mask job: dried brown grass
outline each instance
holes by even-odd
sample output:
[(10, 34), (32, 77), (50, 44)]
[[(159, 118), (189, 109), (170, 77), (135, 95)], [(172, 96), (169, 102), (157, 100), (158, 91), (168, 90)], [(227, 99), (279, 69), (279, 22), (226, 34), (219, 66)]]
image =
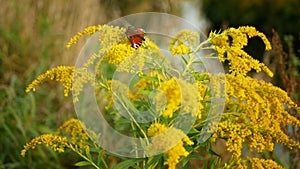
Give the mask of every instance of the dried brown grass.
[(90, 25), (105, 23), (109, 20), (118, 17), (118, 11), (112, 11), (110, 6), (106, 6), (98, 0), (87, 0), (83, 1), (77, 0), (59, 0), (45, 1), (25, 0), (21, 1), (17, 0), (0, 0), (1, 7), (0, 14), (0, 43), (2, 50), (2, 54), (1, 59), (2, 63), (1, 68), (3, 73), (0, 78), (0, 79), (7, 83), (13, 73), (21, 76), (32, 67), (36, 67), (46, 61), (48, 66), (65, 65), (71, 65), (75, 63), (78, 54), (85, 40), (80, 41), (78, 45), (74, 46), (71, 50), (66, 50), (64, 46), (71, 36), (77, 32)]
[[(293, 60), (298, 59), (300, 58), (296, 58), (296, 54), (292, 51), (294, 51), (293, 46), (288, 46), (288, 52), (285, 51), (280, 38), (278, 34), (274, 29), (273, 31), (272, 43), (274, 54), (274, 60), (276, 67), (276, 73), (279, 78), (277, 83), (281, 85), (287, 92), (290, 97), (299, 105), (300, 101), (299, 99), (300, 91), (300, 80), (299, 67), (292, 62)], [(289, 152), (291, 169), (292, 168), (299, 168), (300, 162), (299, 164), (300, 156), (300, 150), (298, 149), (293, 149), (291, 150), (284, 150)], [(292, 138), (297, 141), (300, 141), (300, 129), (296, 127), (292, 126), (288, 127), (284, 128), (286, 134), (287, 134)], [(300, 120), (300, 114), (296, 112), (298, 111), (293, 110), (289, 110), (289, 113)], [(294, 97), (296, 93), (297, 96), (298, 94), (298, 99)], [(299, 49), (298, 52), (300, 52)], [(297, 72), (299, 73), (294, 73)]]

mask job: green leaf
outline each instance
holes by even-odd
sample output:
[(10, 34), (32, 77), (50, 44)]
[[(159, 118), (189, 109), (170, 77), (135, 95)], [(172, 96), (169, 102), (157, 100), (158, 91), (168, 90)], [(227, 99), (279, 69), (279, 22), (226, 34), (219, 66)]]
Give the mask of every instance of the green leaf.
[(139, 89), (138, 90), (141, 94), (145, 96), (149, 96), (150, 91), (149, 90), (145, 90)]
[(209, 168), (208, 167), (208, 161), (210, 160), (206, 160), (204, 163), (202, 168), (205, 169)]
[(181, 57), (185, 63), (186, 64), (188, 64), (188, 62), (184, 56), (181, 56)]
[(182, 160), (182, 165), (183, 167), (188, 166), (188, 161), (189, 163), (190, 159), (202, 160), (200, 161), (206, 160), (206, 159), (198, 154), (191, 154), (185, 158), (182, 159), (181, 162)]
[(213, 155), (220, 157), (222, 157), (220, 155), (215, 152), (210, 148), (209, 151), (210, 154)]
[(211, 163), (210, 168), (213, 169), (217, 168), (217, 164), (218, 166), (220, 162), (220, 158), (214, 158)]
[(193, 61), (193, 64), (204, 64), (206, 62), (200, 61)]
[(136, 162), (137, 163), (144, 160), (145, 159), (127, 159), (124, 161), (119, 163), (112, 168), (115, 169), (126, 169), (130, 167), (138, 168), (140, 167), (136, 166)]
[(88, 161), (81, 161), (74, 164), (76, 166), (87, 166), (92, 164)]
[(87, 158), (92, 160), (92, 157), (90, 153), (90, 149), (88, 145), (86, 149), (85, 148)]
[(206, 160), (206, 158), (198, 154), (191, 154), (190, 156), (189, 154), (189, 159), (203, 160)]
[(193, 127), (189, 132), (189, 134), (193, 134), (200, 133), (200, 131)]
[(160, 81), (159, 80), (157, 77), (153, 77), (144, 75), (140, 76), (145, 79), (150, 80), (156, 82)]
[(164, 156), (160, 155), (156, 155), (158, 156), (150, 157), (150, 160), (146, 163), (145, 168), (146, 169), (150, 167), (154, 167), (153, 166), (156, 168), (160, 160), (162, 160), (162, 157)]

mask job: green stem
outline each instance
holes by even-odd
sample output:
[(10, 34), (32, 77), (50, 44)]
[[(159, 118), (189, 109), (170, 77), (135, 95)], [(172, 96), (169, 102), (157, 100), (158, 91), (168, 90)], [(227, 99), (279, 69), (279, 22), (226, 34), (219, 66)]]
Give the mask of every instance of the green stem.
[(133, 120), (134, 124), (137, 126), (144, 136), (147, 142), (148, 145), (149, 143), (146, 133), (144, 131), (132, 115), (131, 113), (121, 100), (119, 96), (115, 93), (113, 92), (114, 95), (120, 100), (123, 107), (127, 112), (132, 120)]
[(91, 160), (93, 159), (90, 159), (81, 153), (75, 148), (71, 145), (68, 145), (69, 148), (78, 154), (87, 161), (91, 163), (91, 165), (95, 167), (97, 169), (101, 169)]
[[(188, 63), (186, 65), (184, 70), (182, 74), (182, 76), (184, 76), (191, 65), (192, 64), (193, 64), (195, 60), (194, 59), (195, 56), (197, 52), (198, 52), (203, 49), (205, 48), (202, 48), (203, 46), (204, 45), (208, 43), (209, 43), (209, 39), (205, 41), (200, 44), (199, 45), (195, 50), (195, 51), (190, 54), (188, 59)], [(208, 49), (210, 48), (206, 48), (204, 49)]]

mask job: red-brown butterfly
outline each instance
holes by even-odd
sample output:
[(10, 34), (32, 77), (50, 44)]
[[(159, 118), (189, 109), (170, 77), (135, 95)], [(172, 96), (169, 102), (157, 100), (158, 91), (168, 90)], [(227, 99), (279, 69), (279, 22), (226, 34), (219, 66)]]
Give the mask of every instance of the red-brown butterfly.
[(132, 45), (132, 47), (136, 49), (141, 46), (143, 41), (145, 41), (144, 35), (145, 37), (145, 31), (141, 28), (139, 28), (134, 26), (130, 26), (127, 28), (126, 35), (127, 37), (130, 41)]

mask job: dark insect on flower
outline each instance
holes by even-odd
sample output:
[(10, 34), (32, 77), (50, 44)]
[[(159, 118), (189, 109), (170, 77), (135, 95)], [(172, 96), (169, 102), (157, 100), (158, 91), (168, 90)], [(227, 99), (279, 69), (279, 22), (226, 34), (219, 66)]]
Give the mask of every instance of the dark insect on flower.
[(126, 35), (128, 39), (129, 39), (131, 43), (133, 48), (137, 49), (140, 45), (141, 46), (143, 41), (145, 41), (144, 35), (145, 37), (145, 31), (141, 28), (139, 28), (134, 26), (130, 26), (127, 28)]

